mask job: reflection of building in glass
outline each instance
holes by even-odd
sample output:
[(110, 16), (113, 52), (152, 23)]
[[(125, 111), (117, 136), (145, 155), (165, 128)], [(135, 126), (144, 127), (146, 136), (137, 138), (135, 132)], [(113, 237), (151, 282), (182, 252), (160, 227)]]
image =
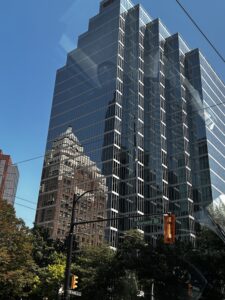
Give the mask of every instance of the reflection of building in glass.
[[(140, 5), (134, 5), (128, 0), (105, 0), (100, 2), (100, 12), (89, 21), (88, 31), (79, 37), (77, 48), (68, 54), (66, 65), (57, 72), (47, 145), (48, 151), (56, 137), (70, 125), (85, 150), (85, 154), (94, 162), (105, 178), (108, 191), (107, 206), (108, 217), (116, 217), (131, 213), (140, 215), (149, 214), (161, 214), (170, 211), (177, 215), (177, 235), (186, 240), (195, 241), (194, 224), (194, 207), (199, 208), (224, 192), (225, 175), (224, 136), (224, 98), (225, 92), (223, 84), (198, 50), (190, 50), (179, 34), (171, 35), (159, 19), (153, 20)], [(123, 221), (112, 221), (107, 225), (106, 236), (111, 246), (116, 246), (121, 232), (130, 228), (137, 228), (145, 232), (146, 239), (155, 239), (163, 233), (163, 223), (146, 226), (138, 226), (134, 220), (127, 219)]]
[[(51, 149), (47, 151), (44, 164), (36, 216), (36, 224), (49, 228), (52, 238), (64, 239), (69, 229), (71, 214), (73, 194), (81, 194), (89, 190), (96, 190), (85, 195), (76, 207), (76, 221), (86, 221), (105, 217), (107, 189), (106, 190), (105, 179), (101, 174), (95, 163), (91, 161), (89, 157), (84, 154), (84, 150), (76, 137), (73, 133), (71, 127), (67, 127), (69, 128), (54, 141)], [(76, 229), (76, 237), (79, 244), (87, 243), (97, 245), (103, 242), (105, 226), (103, 222), (98, 224), (79, 225)]]
[(0, 199), (4, 199), (5, 200), (10, 204), (14, 205), (16, 193), (19, 177), (19, 172), (17, 166), (13, 165), (11, 159), (12, 158), (8, 155), (3, 154), (2, 150), (0, 150)]
[(193, 195), (196, 205), (196, 209), (204, 208), (217, 199), (225, 194), (225, 107), (225, 88), (224, 84), (215, 73), (201, 53), (197, 49), (187, 53), (185, 64), (186, 77), (192, 87), (197, 92), (197, 96), (188, 90), (187, 93), (187, 101), (193, 104), (189, 106), (189, 120), (191, 148), (190, 154), (191, 154), (192, 169)]

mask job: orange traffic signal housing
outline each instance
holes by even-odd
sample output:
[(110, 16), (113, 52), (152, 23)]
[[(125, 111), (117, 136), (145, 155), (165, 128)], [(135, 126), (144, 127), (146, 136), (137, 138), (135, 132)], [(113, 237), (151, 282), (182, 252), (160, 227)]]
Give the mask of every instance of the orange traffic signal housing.
[(175, 242), (175, 226), (176, 218), (174, 214), (167, 214), (165, 215), (164, 216), (164, 243), (167, 244), (174, 244)]
[(72, 275), (71, 282), (71, 289), (75, 289), (79, 286), (77, 285), (78, 283), (78, 276), (74, 275)]

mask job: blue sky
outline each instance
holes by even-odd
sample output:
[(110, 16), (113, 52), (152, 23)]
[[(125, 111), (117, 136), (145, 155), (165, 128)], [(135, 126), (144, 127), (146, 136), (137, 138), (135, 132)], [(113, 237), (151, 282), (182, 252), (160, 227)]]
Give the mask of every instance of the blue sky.
[[(89, 18), (97, 13), (100, 0), (1, 0), (0, 7), (0, 34), (1, 38), (0, 59), (0, 148), (7, 154), (11, 154), (14, 163), (44, 154), (56, 70), (64, 64), (66, 59), (66, 52), (76, 47), (78, 35), (86, 31)], [(135, 0), (134, 3), (141, 3), (152, 17), (160, 17), (172, 34), (179, 31), (190, 47), (194, 48), (199, 47), (224, 82), (225, 80), (225, 66), (201, 35), (192, 24), (174, 0)], [(225, 19), (224, 15), (225, 7), (225, 2), (220, 0), (211, 1), (207, 0), (182, 0), (181, 2), (191, 14), (203, 30), (225, 57)], [(16, 198), (16, 207), (17, 217), (22, 217), (29, 227), (33, 225), (43, 160), (41, 158), (30, 162), (19, 164), (20, 178), (17, 195), (32, 202), (26, 202)], [(33, 209), (24, 208), (20, 205), (25, 205)]]

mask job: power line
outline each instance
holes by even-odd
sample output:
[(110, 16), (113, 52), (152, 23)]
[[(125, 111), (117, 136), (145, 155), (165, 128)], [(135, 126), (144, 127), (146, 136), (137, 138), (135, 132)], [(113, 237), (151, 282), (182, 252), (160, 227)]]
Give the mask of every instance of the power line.
[(177, 0), (176, 1), (181, 8), (185, 13), (194, 25), (199, 31), (210, 45), (220, 58), (225, 64), (225, 59), (219, 51), (209, 39), (206, 35), (201, 29), (194, 19), (191, 16), (189, 12), (188, 14), (188, 12), (180, 2), (181, 1)]
[(24, 198), (17, 196), (14, 198), (18, 198), (16, 199), (21, 200), (29, 203), (34, 204), (36, 205), (37, 203), (33, 201), (28, 200)]
[(19, 200), (20, 200), (31, 203), (31, 204), (35, 204), (36, 206), (36, 202), (23, 198), (24, 197), (15, 196), (15, 194), (10, 194), (6, 193), (8, 194), (4, 194), (4, 196), (9, 197), (14, 197), (18, 199)]
[(16, 202), (13, 204), (18, 205), (31, 210), (36, 211), (36, 209), (32, 208), (22, 204)]
[(42, 156), (37, 156), (32, 158), (17, 162), (11, 165), (13, 165), (13, 166), (24, 163), (39, 159), (44, 157), (44, 155), (40, 155)]

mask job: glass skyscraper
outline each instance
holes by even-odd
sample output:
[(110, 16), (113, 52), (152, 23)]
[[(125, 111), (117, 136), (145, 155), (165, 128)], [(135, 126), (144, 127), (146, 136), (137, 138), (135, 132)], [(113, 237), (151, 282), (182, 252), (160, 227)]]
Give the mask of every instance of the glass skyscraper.
[[(225, 191), (225, 127), (224, 123), (225, 109), (225, 86), (197, 48), (191, 51), (179, 34), (171, 35), (159, 19), (154, 19), (139, 5), (135, 5), (128, 0), (101, 0), (99, 14), (90, 19), (88, 31), (79, 36), (77, 48), (68, 54), (66, 65), (57, 71), (46, 151), (51, 151), (55, 140), (70, 127), (82, 146), (83, 152), (89, 159), (91, 168), (94, 163), (104, 179), (106, 198), (107, 216), (112, 218), (129, 214), (143, 215), (148, 214), (160, 215), (161, 219), (157, 224), (141, 225), (132, 219), (127, 219), (109, 222), (105, 229), (105, 236), (111, 246), (116, 247), (122, 233), (131, 228), (136, 228), (145, 233), (146, 239), (154, 240), (163, 233), (163, 214), (167, 212), (175, 212), (177, 223), (177, 236), (185, 240), (195, 242), (195, 211), (199, 211), (218, 197), (222, 197)], [(52, 229), (59, 220), (52, 214), (52, 220), (36, 219), (36, 223)], [(46, 209), (42, 197), (39, 197), (37, 214)], [(71, 197), (67, 200), (71, 207)], [(42, 168), (44, 175), (46, 165)], [(50, 189), (46, 194), (52, 194)], [(88, 168), (87, 164), (82, 168)]]

